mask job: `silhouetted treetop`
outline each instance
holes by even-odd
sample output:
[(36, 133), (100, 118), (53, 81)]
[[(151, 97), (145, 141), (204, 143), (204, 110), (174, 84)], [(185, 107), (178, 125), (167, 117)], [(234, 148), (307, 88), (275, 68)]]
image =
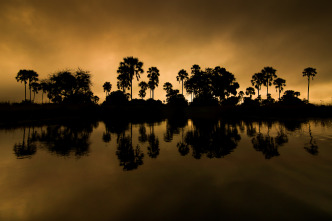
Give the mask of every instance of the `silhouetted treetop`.
[(59, 72), (51, 75), (49, 79), (49, 97), (53, 102), (58, 103), (93, 103), (96, 99), (92, 92), (90, 88), (92, 84), (90, 80), (91, 76), (88, 71), (85, 71), (81, 69), (78, 69), (74, 72), (68, 70)]

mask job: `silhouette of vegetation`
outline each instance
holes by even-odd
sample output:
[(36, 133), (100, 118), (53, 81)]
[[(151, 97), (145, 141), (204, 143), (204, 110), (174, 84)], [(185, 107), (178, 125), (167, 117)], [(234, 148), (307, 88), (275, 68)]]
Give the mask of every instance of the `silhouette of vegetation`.
[(79, 69), (73, 73), (70, 71), (62, 71), (57, 73), (50, 76), (49, 83), (49, 88), (48, 95), (52, 102), (57, 103), (69, 103), (73, 104), (86, 103), (95, 103), (96, 99), (92, 92), (90, 88), (92, 84), (90, 80), (91, 76), (88, 71), (83, 70)]
[(245, 94), (248, 96), (250, 96), (250, 99), (252, 99), (252, 96), (255, 95), (255, 89), (253, 87), (250, 87), (246, 88), (246, 90)]
[(312, 81), (315, 76), (316, 76), (317, 72), (315, 68), (307, 67), (309, 68), (305, 68), (302, 74), (303, 74), (303, 77), (307, 77), (308, 79), (308, 89), (307, 100), (309, 103), (309, 92), (310, 80), (311, 77)]
[(142, 68), (143, 64), (143, 62), (139, 61), (138, 58), (131, 57), (127, 57), (123, 59), (123, 60), (120, 64), (118, 69), (117, 72), (119, 74), (117, 80), (118, 78), (118, 89), (122, 88), (123, 90), (128, 89), (130, 88), (131, 92), (130, 95), (132, 101), (132, 82), (135, 75), (138, 82), (139, 79), (141, 74), (144, 72)]
[(159, 75), (160, 77), (159, 70), (155, 67), (150, 67), (148, 71), (147, 70), (148, 75), (147, 76), (149, 79), (148, 83), (148, 87), (149, 87), (151, 91), (150, 90), (150, 99), (151, 97), (151, 93), (152, 91), (152, 99), (154, 99), (154, 91), (157, 86), (158, 88), (159, 80)]
[(280, 99), (280, 94), (283, 90), (286, 85), (286, 80), (285, 80), (281, 78), (278, 78), (274, 80), (273, 83), (275, 86), (276, 90), (278, 90), (279, 94), (279, 101)]
[(261, 72), (257, 73), (255, 73), (252, 77), (251, 84), (252, 82), (252, 86), (254, 86), (257, 90), (258, 97), (260, 96), (259, 92), (261, 89), (262, 84), (263, 86), (264, 80), (264, 74)]
[(166, 100), (167, 104), (175, 106), (183, 107), (187, 106), (187, 102), (183, 95), (181, 94), (179, 94), (179, 90), (175, 89), (174, 91), (173, 86), (171, 83), (167, 82), (163, 85), (163, 88), (166, 92)]
[(178, 81), (182, 83), (182, 94), (183, 96), (183, 91), (184, 83), (188, 78), (188, 73), (183, 69), (181, 70), (180, 70), (176, 78), (177, 80)]
[(111, 93), (107, 96), (105, 101), (104, 104), (113, 105), (123, 105), (128, 103), (129, 101), (129, 95), (122, 92), (122, 91), (119, 90), (111, 92)]
[(27, 100), (26, 97), (26, 85), (28, 81), (28, 83), (30, 94), (30, 102), (32, 101), (31, 98), (31, 94), (32, 86), (31, 84), (38, 81), (38, 75), (35, 71), (31, 70), (20, 70), (17, 75), (16, 78), (17, 81), (19, 82), (23, 82), (25, 86), (25, 101)]
[(292, 90), (286, 90), (284, 94), (281, 99), (280, 99), (282, 103), (287, 104), (292, 104), (294, 105), (299, 104), (303, 104), (303, 101), (298, 98), (300, 96), (300, 92), (296, 92)]
[[(112, 86), (109, 81), (104, 83), (103, 88), (106, 93), (106, 98), (102, 105), (97, 105), (99, 99), (91, 90), (91, 76), (89, 72), (79, 69), (72, 71), (67, 70), (56, 73), (38, 82), (38, 74), (31, 70), (20, 70), (16, 77), (17, 81), (25, 84), (25, 105), (2, 105), (0, 109), (2, 122), (19, 121), (23, 119), (32, 119), (36, 120), (57, 117), (76, 117), (74, 111), (81, 116), (89, 114), (89, 117), (102, 118), (112, 115), (120, 117), (147, 118), (155, 117), (160, 118), (173, 116), (177, 114), (193, 117), (225, 116), (232, 117), (260, 117), (264, 116), (285, 117), (293, 116), (299, 113), (303, 116), (331, 116), (331, 107), (313, 105), (299, 99), (299, 94), (291, 90), (286, 91), (281, 98), (281, 94), (286, 84), (286, 80), (277, 77), (275, 68), (265, 66), (260, 73), (256, 73), (252, 76), (251, 83), (253, 87), (249, 87), (244, 91), (237, 92), (239, 85), (234, 75), (223, 67), (207, 68), (203, 69), (197, 64), (192, 65), (189, 77), (186, 70), (181, 69), (176, 77), (182, 88), (182, 94), (167, 81), (162, 85), (166, 93), (166, 106), (159, 100), (154, 100), (154, 93), (159, 84), (159, 71), (157, 67), (150, 67), (147, 72), (148, 82), (139, 82), (140, 89), (138, 94), (141, 99), (132, 99), (133, 81), (134, 75), (138, 81), (143, 71), (143, 63), (138, 58), (130, 57), (125, 57), (118, 67), (117, 86), (119, 90), (111, 92)], [(306, 68), (302, 75), (308, 77), (308, 100), (309, 92), (310, 79), (316, 75), (316, 68)], [(36, 95), (41, 91), (41, 102), (44, 104), (44, 94), (46, 94), (49, 102), (57, 105), (34, 105)], [(269, 93), (269, 88), (273, 83), (279, 94), (278, 102)], [(262, 85), (267, 87), (267, 99), (262, 99), (260, 93)], [(191, 102), (189, 106), (183, 91), (183, 87), (191, 95)], [(27, 83), (30, 90), (30, 102), (26, 98), (26, 87)], [(144, 100), (148, 87), (150, 91), (150, 99)], [(253, 98), (257, 88), (257, 98)], [(130, 94), (125, 93), (130, 88)]]
[(139, 92), (139, 97), (141, 97), (141, 99), (145, 99), (144, 98), (146, 95), (146, 90), (147, 90), (149, 86), (148, 83), (147, 83), (144, 81), (143, 81), (139, 83), (139, 87), (141, 88)]
[(267, 89), (267, 97), (269, 93), (268, 92), (268, 87), (271, 86), (272, 86), (273, 80), (277, 77), (276, 74), (276, 70), (271, 67), (264, 67), (261, 73), (263, 74), (263, 83), (265, 87), (266, 85)]
[(112, 84), (109, 82), (105, 82), (103, 85), (104, 92), (106, 92), (106, 98), (110, 93), (112, 88)]

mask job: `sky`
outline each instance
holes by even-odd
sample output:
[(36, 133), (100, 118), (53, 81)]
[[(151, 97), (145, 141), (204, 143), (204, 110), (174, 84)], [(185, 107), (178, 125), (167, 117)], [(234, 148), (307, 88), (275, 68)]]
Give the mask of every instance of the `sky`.
[[(165, 100), (165, 92), (161, 87), (166, 81), (171, 82), (174, 87), (181, 90), (181, 84), (175, 80), (178, 73), (182, 68), (190, 72), (191, 65), (198, 64), (203, 68), (221, 66), (233, 73), (240, 85), (239, 91), (251, 86), (251, 76), (267, 66), (275, 67), (277, 76), (286, 79), (286, 90), (293, 90), (301, 92), (300, 98), (307, 98), (307, 79), (301, 76), (306, 67), (315, 67), (318, 73), (310, 85), (310, 102), (330, 104), (332, 100), (332, 24), (331, 1), (286, 0), (212, 0), (96, 0), (92, 1), (78, 0), (0, 0), (0, 101), (20, 102), (24, 97), (24, 85), (15, 81), (15, 77), (20, 69), (31, 69), (36, 71), (42, 79), (61, 70), (82, 68), (91, 72), (93, 85), (92, 90), (102, 101), (106, 98), (102, 86), (107, 80), (113, 85), (112, 90), (116, 90), (117, 70), (124, 57), (133, 56), (143, 62), (144, 73), (140, 80), (147, 80), (146, 73), (149, 67), (156, 66), (160, 71), (159, 87), (155, 91), (155, 99)], [(133, 81), (133, 98), (138, 97), (138, 81)], [(268, 90), (276, 100), (278, 96), (274, 88)], [(266, 88), (262, 87), (263, 98), (266, 98)]]

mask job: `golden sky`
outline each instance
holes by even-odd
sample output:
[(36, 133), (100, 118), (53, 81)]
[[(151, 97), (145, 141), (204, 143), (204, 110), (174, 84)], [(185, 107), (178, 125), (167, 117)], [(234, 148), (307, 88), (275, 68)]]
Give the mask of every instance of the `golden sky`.
[[(0, 0), (0, 101), (21, 101), (24, 97), (24, 85), (16, 82), (15, 77), (19, 69), (33, 69), (43, 78), (59, 70), (80, 68), (91, 71), (94, 91), (103, 101), (105, 97), (102, 86), (105, 81), (110, 81), (113, 86), (112, 90), (116, 89), (117, 68), (124, 57), (131, 56), (137, 57), (144, 63), (143, 68), (145, 72), (141, 79), (146, 80), (146, 72), (150, 66), (156, 66), (160, 71), (160, 84), (155, 93), (155, 98), (165, 100), (165, 94), (161, 86), (168, 80), (176, 88), (180, 89), (180, 84), (175, 80), (179, 69), (186, 69), (189, 73), (192, 64), (198, 64), (203, 68), (221, 66), (234, 74), (243, 90), (250, 85), (251, 76), (267, 65), (275, 68), (279, 77), (286, 79), (286, 90), (301, 91), (301, 98), (307, 97), (307, 81), (302, 75), (303, 68), (314, 67), (318, 73), (310, 87), (310, 101), (318, 103), (332, 103), (332, 23), (331, 2), (327, 0), (268, 0), (167, 0), (89, 0)], [(133, 97), (138, 97), (138, 82), (134, 81)], [(277, 98), (274, 87), (271, 91), (273, 97)], [(266, 95), (266, 88), (263, 87), (262, 95)]]

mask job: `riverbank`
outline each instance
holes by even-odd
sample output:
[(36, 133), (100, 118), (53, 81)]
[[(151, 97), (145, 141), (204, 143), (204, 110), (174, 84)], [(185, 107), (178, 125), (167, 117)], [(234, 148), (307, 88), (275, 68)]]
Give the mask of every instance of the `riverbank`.
[(156, 121), (168, 118), (222, 118), (227, 119), (231, 118), (236, 119), (251, 119), (282, 118), (299, 118), (322, 117), (332, 117), (332, 106), (316, 105), (309, 104), (296, 106), (297, 105), (285, 105), (275, 104), (268, 106), (195, 106), (181, 107), (171, 106), (159, 103), (147, 105), (133, 104), (129, 103), (125, 105), (95, 105), (91, 104), (87, 105), (83, 104), (76, 105), (72, 104), (16, 104), (2, 103), (0, 106), (0, 125), (24, 124), (33, 122), (38, 123), (53, 122), (70, 120), (97, 121), (107, 119), (111, 119), (137, 121)]

